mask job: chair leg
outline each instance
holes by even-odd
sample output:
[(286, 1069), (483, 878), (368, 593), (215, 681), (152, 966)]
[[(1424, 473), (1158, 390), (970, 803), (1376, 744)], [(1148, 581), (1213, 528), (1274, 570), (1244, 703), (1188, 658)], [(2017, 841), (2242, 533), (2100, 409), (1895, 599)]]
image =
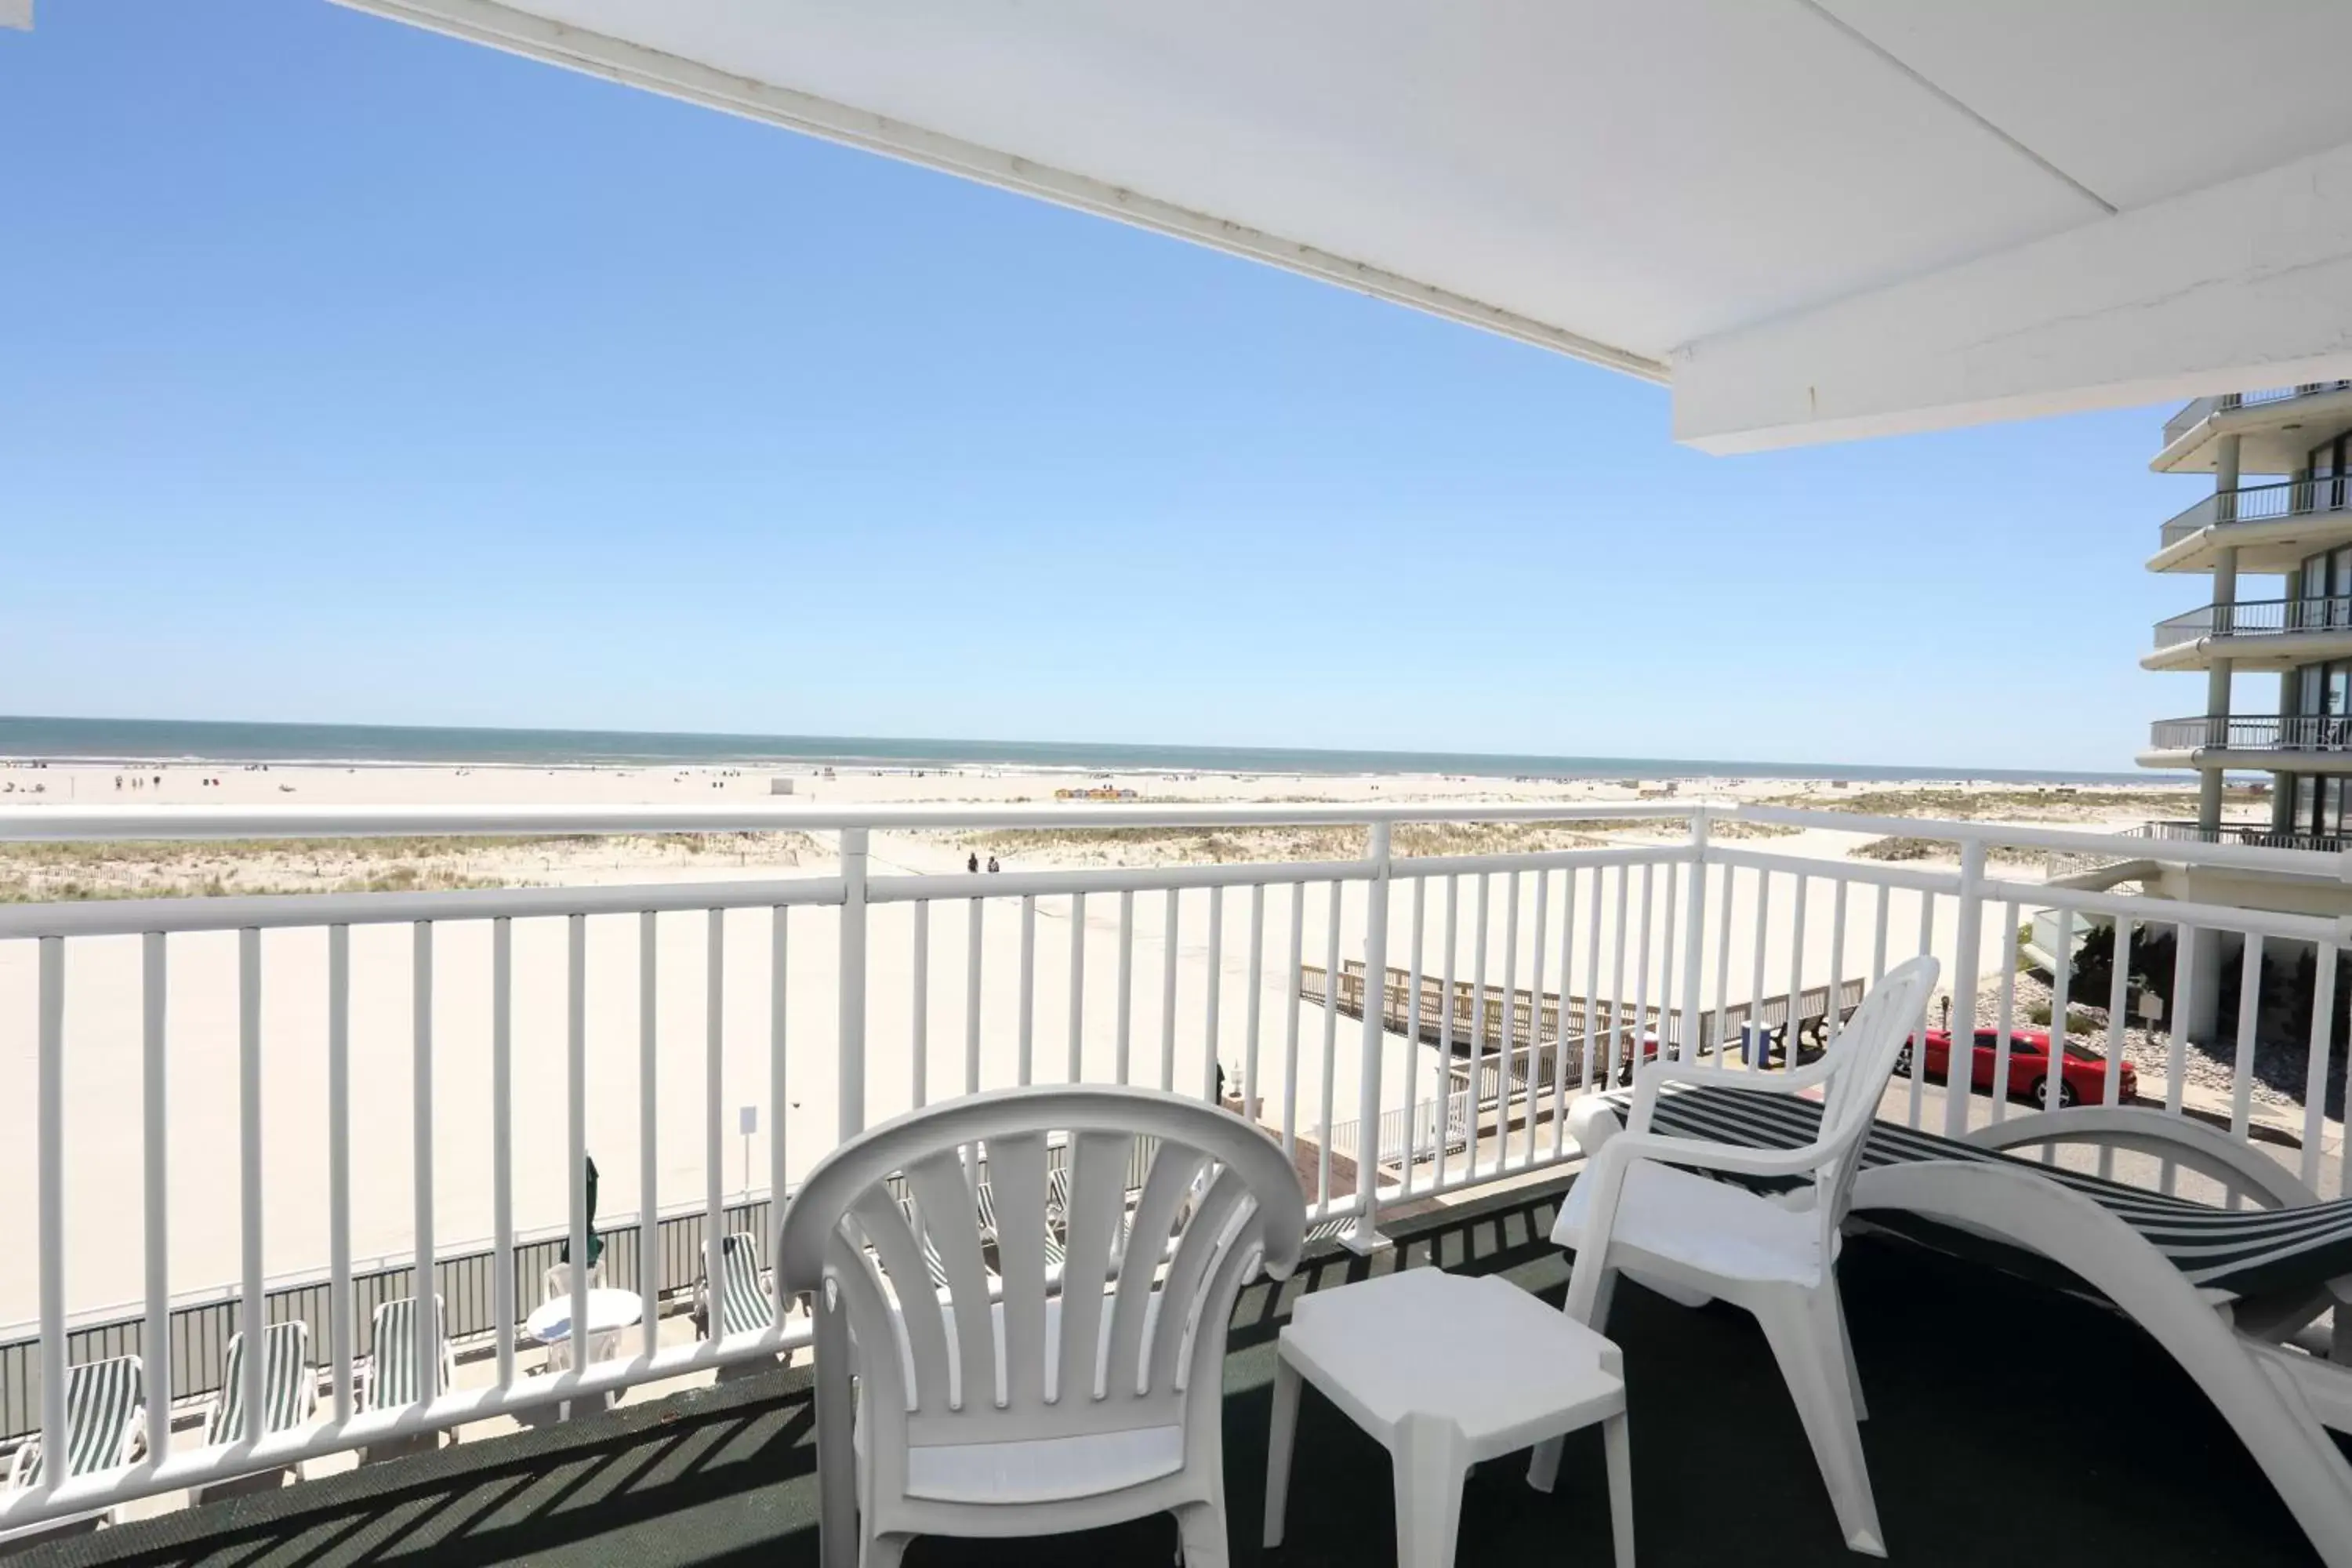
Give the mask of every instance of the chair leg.
[(1809, 1439), (1849, 1549), (1879, 1557), (1886, 1554), (1860, 1439), (1848, 1380), (1839, 1362), (1833, 1292), (1779, 1287), (1758, 1290), (1751, 1304), (1777, 1360)]
[(1184, 1568), (1227, 1568), (1230, 1560), (1225, 1513), (1221, 1502), (1189, 1504), (1175, 1510), (1180, 1540), (1180, 1552)]
[(885, 1533), (865, 1539), (862, 1543), (858, 1568), (897, 1568), (912, 1537), (902, 1533)]
[(1294, 1366), (1277, 1354), (1269, 1433), (1263, 1542), (1269, 1549), (1280, 1546), (1285, 1534), (1287, 1491), (1291, 1469), (1302, 1379)]
[(1459, 1428), (1450, 1420), (1416, 1413), (1403, 1420), (1392, 1439), (1391, 1455), (1397, 1516), (1397, 1558), (1401, 1568), (1454, 1568), (1459, 1528), (1462, 1489), (1472, 1460)]
[(1626, 1415), (1622, 1413), (1603, 1422), (1602, 1432), (1612, 1533), (1615, 1568), (1634, 1568), (1633, 1518), (1630, 1443)]
[(1848, 1384), (1849, 1394), (1856, 1421), (1867, 1420), (1869, 1415), (1851, 1337), (1850, 1328), (1843, 1306), (1842, 1291), (1832, 1273), (1824, 1283), (1823, 1292), (1829, 1299)]

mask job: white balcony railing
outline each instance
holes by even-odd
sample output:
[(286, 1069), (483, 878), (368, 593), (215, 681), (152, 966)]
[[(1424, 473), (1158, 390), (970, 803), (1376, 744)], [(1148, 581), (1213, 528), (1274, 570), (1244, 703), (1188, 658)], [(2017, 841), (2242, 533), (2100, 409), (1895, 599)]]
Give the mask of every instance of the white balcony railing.
[[(1863, 989), (1912, 952), (1944, 955), (1955, 1031), (1999, 1026), (2002, 1060), (2022, 1009), (2008, 957), (2035, 916), (2175, 937), (2172, 1017), (2193, 1016), (2198, 942), (2233, 941), (2257, 992), (2265, 942), (2316, 953), (2307, 1078), (2290, 1106), (2255, 1071), (2256, 1008), (2239, 1008), (2214, 1066), (2150, 1033), (2127, 1038), (2129, 964), (2105, 984), (2098, 1097), (2118, 1099), (2126, 1054), (2162, 1053), (2137, 1079), (2144, 1098), (2252, 1139), (2258, 1095), (2305, 1179), (2320, 1179), (2336, 956), (2332, 921), (2044, 886), (1993, 874), (1992, 847), (2295, 870), (2294, 851), (1781, 809), (1514, 805), (517, 811), (0, 811), (0, 837), (60, 840), (790, 829), (835, 837), (836, 861), (810, 875), (642, 885), (0, 905), (0, 1039), (27, 1042), (9, 1093), (33, 1107), (23, 1139), (0, 1138), (0, 1254), (38, 1261), (31, 1321), (0, 1335), (0, 1436), (65, 1452), (67, 1369), (100, 1353), (145, 1357), (145, 1458), (79, 1477), (46, 1466), (44, 1483), (0, 1499), (0, 1531), (417, 1433), (763, 1356), (806, 1342), (802, 1319), (691, 1344), (663, 1344), (657, 1319), (737, 1228), (774, 1242), (771, 1200), (837, 1141), (931, 1098), (1034, 1081), (1135, 1082), (1208, 1096), (1217, 1082), (1295, 1155), (1316, 1218), (1343, 1218), (1371, 1247), (1383, 1208), (1464, 1193), (1572, 1160), (1563, 1109), (1642, 1051), (1784, 1065), (1832, 1037)], [(894, 869), (874, 853), (874, 834), (977, 833), (1044, 822), (1065, 827), (1349, 827), (1362, 836), (1339, 859), (938, 874)], [(216, 1392), (220, 1340), (295, 1316), (310, 1323), (323, 1403), (316, 1421), (234, 1446), (173, 1447), (173, 1415)], [(520, 1364), (528, 1282), (560, 1241), (588, 1256), (587, 1156), (603, 1163), (607, 1277), (642, 1298), (616, 1357), (541, 1376)], [(490, 1381), (393, 1409), (365, 1409), (362, 1307), (425, 1279), (446, 1297), (452, 1331), (486, 1347)], [(1725, 818), (1940, 842), (1958, 864), (1897, 864), (1787, 854), (1713, 831)], [(1418, 855), (1423, 823), (1577, 820), (1595, 847)], [(2008, 1114), (2007, 1100), (1949, 1085), (1934, 1117), (1948, 1131)], [(1921, 1126), (1932, 1102), (1914, 1078), (1901, 1112)], [(759, 1111), (757, 1159), (728, 1107)], [(2060, 973), (2050, 1008), (2063, 1035), (2072, 974)]]
[(2163, 430), (2163, 442), (2168, 447), (2193, 427), (2217, 413), (2284, 401), (2352, 385), (2352, 382), (2336, 381), (2202, 397), (2190, 401), (2168, 420)]
[(2168, 521), (2160, 528), (2159, 549), (2168, 548), (2207, 528), (2273, 521), (2294, 517), (2344, 513), (2352, 509), (2352, 481), (2341, 477), (2294, 480), (2242, 487), (2205, 496)]
[(2338, 596), (2231, 602), (2212, 605), (2158, 622), (2153, 644), (2158, 650), (2208, 636), (2256, 637), (2307, 632), (2352, 630), (2352, 597)]
[(2153, 721), (2150, 728), (2150, 747), (2156, 751), (2209, 750), (2239, 752), (2333, 752), (2352, 749), (2352, 715), (2197, 715)]

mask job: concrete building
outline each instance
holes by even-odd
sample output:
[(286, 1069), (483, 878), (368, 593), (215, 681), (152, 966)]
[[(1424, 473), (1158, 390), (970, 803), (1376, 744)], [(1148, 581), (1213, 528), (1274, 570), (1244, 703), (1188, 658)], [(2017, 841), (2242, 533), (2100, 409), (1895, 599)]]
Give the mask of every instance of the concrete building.
[[(2212, 472), (2214, 491), (2165, 523), (2150, 571), (2210, 575), (2207, 605), (2159, 623), (2143, 666), (2153, 670), (2201, 671), (2207, 677), (2201, 712), (2154, 723), (2143, 766), (2197, 769), (2201, 786), (2196, 820), (2151, 825), (2164, 836), (2338, 852), (2352, 843), (2352, 503), (2346, 460), (2352, 430), (2352, 381), (2330, 381), (2198, 399), (2168, 422), (2158, 472)], [(2274, 782), (2267, 819), (2224, 821), (2223, 778), (2226, 771), (2267, 772)], [(2278, 675), (2274, 700), (2249, 702), (2242, 693), (2269, 683), (2237, 679)]]

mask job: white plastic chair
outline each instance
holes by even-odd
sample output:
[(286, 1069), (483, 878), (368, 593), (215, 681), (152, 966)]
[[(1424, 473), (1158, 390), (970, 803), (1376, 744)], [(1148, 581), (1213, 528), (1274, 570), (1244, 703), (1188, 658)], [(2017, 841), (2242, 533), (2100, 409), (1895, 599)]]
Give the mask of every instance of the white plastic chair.
[[(1829, 1051), (1812, 1065), (1794, 1071), (1738, 1070), (1664, 1060), (1638, 1071), (1630, 1125), (1622, 1131), (1599, 1097), (1578, 1102), (1571, 1118), (1590, 1163), (1564, 1200), (1552, 1238), (1577, 1252), (1564, 1310), (1604, 1333), (1616, 1275), (1622, 1271), (1691, 1306), (1718, 1297), (1755, 1315), (1781, 1368), (1851, 1550), (1880, 1556), (1885, 1552), (1856, 1423), (1865, 1413), (1834, 1275), (1843, 1216), (1868, 1131), (1907, 1032), (1916, 1026), (1939, 971), (1936, 959), (1925, 955), (1895, 968), (1873, 989)], [(1650, 1131), (1659, 1094), (1670, 1083), (1782, 1096), (1822, 1089), (1819, 1137), (1801, 1148), (1769, 1151), (1673, 1137)], [(1696, 1173), (1703, 1171), (1752, 1179), (1811, 1182), (1780, 1199)], [(1549, 1490), (1559, 1459), (1557, 1441), (1539, 1446), (1529, 1467), (1530, 1483)]]
[[(560, 1261), (549, 1267), (544, 1274), (542, 1300), (568, 1300), (573, 1293), (571, 1263)], [(588, 1359), (590, 1363), (614, 1358), (619, 1352), (621, 1331), (608, 1330), (590, 1333)], [(573, 1364), (572, 1344), (578, 1336), (572, 1335), (548, 1347), (543, 1368), (551, 1374), (570, 1369)], [(590, 1265), (586, 1282), (592, 1290), (602, 1285), (601, 1263)]]
[[(1297, 1175), (1276, 1143), (1236, 1116), (1178, 1096), (1142, 1089), (1037, 1088), (971, 1096), (895, 1119), (843, 1145), (813, 1171), (786, 1215), (778, 1262), (779, 1289), (814, 1296), (824, 1544), (827, 1563), (891, 1568), (915, 1535), (1020, 1536), (1085, 1530), (1162, 1512), (1175, 1513), (1186, 1562), (1199, 1568), (1227, 1562), (1222, 1445), (1223, 1355), (1234, 1296), (1255, 1267), (1286, 1279), (1299, 1255), (1305, 1212)], [(995, 1300), (961, 1147), (984, 1141), (997, 1220)], [(1063, 1268), (1049, 1267), (1047, 1146), (1050, 1134), (1066, 1134), (1070, 1175)], [(1159, 1140), (1129, 1228), (1150, 1244), (1127, 1247), (1113, 1263), (1137, 1138)], [(918, 1213), (912, 1226), (886, 1183), (900, 1171)], [(935, 1287), (916, 1233), (935, 1246), (947, 1282)], [(1203, 1170), (1213, 1177), (1181, 1218), (1179, 1212)], [(853, 1414), (848, 1384), (854, 1341), (857, 1385)]]

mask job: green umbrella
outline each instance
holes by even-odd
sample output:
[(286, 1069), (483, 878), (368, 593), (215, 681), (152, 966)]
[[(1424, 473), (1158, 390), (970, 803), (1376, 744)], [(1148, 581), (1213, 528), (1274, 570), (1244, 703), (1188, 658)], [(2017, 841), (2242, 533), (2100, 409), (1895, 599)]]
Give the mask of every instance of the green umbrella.
[[(585, 1157), (585, 1215), (588, 1233), (587, 1250), (589, 1268), (596, 1268), (604, 1247), (604, 1240), (595, 1229), (598, 1181), (598, 1171), (592, 1157)], [(570, 1241), (568, 1237), (562, 1244), (560, 1255), (561, 1260), (567, 1263), (571, 1261)]]

